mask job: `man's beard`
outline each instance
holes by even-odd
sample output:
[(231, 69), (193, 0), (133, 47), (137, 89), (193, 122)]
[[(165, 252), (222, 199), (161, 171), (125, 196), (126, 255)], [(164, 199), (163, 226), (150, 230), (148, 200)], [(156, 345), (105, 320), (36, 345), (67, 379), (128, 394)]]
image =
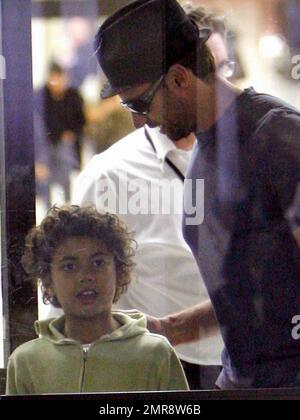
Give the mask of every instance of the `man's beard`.
[(170, 139), (174, 142), (176, 142), (182, 139), (183, 138), (188, 137), (194, 130), (190, 127), (178, 127), (171, 126), (173, 127), (169, 130), (167, 130), (167, 134)]
[(184, 130), (186, 131), (181, 130), (181, 131), (176, 132), (171, 140), (175, 142), (179, 141), (180, 140), (189, 136), (192, 132), (193, 131), (187, 130), (189, 131)]
[(174, 142), (178, 141), (188, 136), (195, 131), (195, 128), (191, 122), (191, 115), (187, 114), (184, 110), (184, 103), (180, 104), (180, 102), (178, 105), (177, 112), (175, 112), (176, 117), (173, 119), (176, 121), (173, 125), (169, 124), (169, 130), (167, 130), (167, 133), (170, 139)]

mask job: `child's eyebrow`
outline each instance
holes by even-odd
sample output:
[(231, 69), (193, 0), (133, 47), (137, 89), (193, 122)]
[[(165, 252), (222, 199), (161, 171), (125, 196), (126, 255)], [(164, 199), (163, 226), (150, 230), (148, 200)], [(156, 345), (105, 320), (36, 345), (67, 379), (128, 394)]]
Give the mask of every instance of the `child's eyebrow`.
[(91, 255), (91, 259), (92, 258), (99, 256), (107, 256), (110, 254), (103, 252), (99, 252), (101, 251), (97, 252)]
[[(79, 258), (76, 256), (71, 256), (65, 255), (67, 256), (63, 256), (59, 261), (60, 262), (65, 262), (66, 260), (68, 261), (72, 260), (70, 261), (75, 261)], [(97, 252), (91, 255), (91, 259), (92, 258), (100, 256), (107, 256), (110, 254), (103, 252), (99, 252), (101, 251)]]
[(71, 261), (77, 260), (77, 257), (73, 256), (66, 256), (62, 257), (59, 261), (59, 262), (63, 262), (67, 260), (73, 260)]

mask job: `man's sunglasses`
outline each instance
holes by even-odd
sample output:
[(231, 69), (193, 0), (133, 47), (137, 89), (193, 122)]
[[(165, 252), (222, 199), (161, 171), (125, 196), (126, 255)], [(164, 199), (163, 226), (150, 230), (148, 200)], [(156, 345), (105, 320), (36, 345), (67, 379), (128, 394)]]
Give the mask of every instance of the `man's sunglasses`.
[(156, 92), (160, 86), (164, 78), (163, 74), (159, 79), (150, 86), (142, 95), (135, 99), (124, 101), (121, 100), (121, 105), (131, 112), (146, 116), (149, 112), (151, 103)]

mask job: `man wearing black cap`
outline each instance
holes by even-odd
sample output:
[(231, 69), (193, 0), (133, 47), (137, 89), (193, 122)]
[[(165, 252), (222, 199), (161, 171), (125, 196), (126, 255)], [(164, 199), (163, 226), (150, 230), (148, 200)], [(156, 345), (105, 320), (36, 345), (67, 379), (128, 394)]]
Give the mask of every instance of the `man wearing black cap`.
[[(147, 117), (132, 113), (135, 125), (138, 129), (116, 143), (106, 151), (95, 156), (84, 169), (77, 181), (74, 191), (73, 201), (80, 205), (87, 202), (95, 204), (100, 212), (106, 211), (117, 213), (135, 235), (138, 246), (135, 254), (134, 281), (116, 305), (118, 309), (136, 309), (154, 317), (162, 317), (208, 300), (208, 295), (195, 260), (182, 235), (182, 202), (184, 178), (195, 140), (193, 133), (187, 138), (173, 142), (157, 128), (143, 127)], [(183, 366), (191, 389), (208, 389), (215, 388), (215, 382), (220, 372), (222, 341), (219, 333), (204, 340), (180, 345), (176, 349)], [(228, 32), (223, 18), (204, 7), (195, 7), (188, 3), (184, 6), (188, 16), (191, 16), (198, 26), (211, 28), (212, 34), (207, 42), (216, 58), (217, 71), (230, 76), (229, 60), (226, 42)], [(151, 196), (150, 200), (146, 198), (147, 192), (143, 186), (143, 202), (151, 201), (146, 215), (142, 208), (137, 211), (129, 205), (137, 194), (136, 189), (128, 186), (144, 183), (151, 191), (160, 190), (159, 196)], [(171, 192), (175, 183), (177, 192), (176, 198)], [(158, 211), (151, 211), (151, 202)], [(189, 279), (189, 288), (185, 284), (185, 278)], [(108, 185), (108, 190), (100, 187)], [(180, 267), (176, 264), (180, 261)]]
[(241, 91), (215, 75), (214, 61), (205, 43), (210, 31), (199, 31), (175, 0), (138, 0), (125, 7), (106, 20), (100, 28), (96, 37), (97, 57), (109, 81), (102, 92), (103, 98), (119, 94), (123, 105), (132, 112), (145, 116), (150, 127), (157, 126), (175, 142), (193, 132), (198, 136), (187, 177), (193, 181), (192, 187), (185, 190), (185, 202), (196, 194), (197, 181), (204, 179), (204, 220), (199, 221), (195, 215), (186, 211), (183, 227), (184, 236), (193, 252), (206, 284), (212, 304), (208, 302), (149, 323), (151, 328), (167, 335), (173, 344), (201, 339), (212, 333), (216, 327), (215, 314), (225, 343), (222, 360), (223, 370), (216, 385), (223, 389), (253, 387), (291, 387), (300, 385), (300, 344), (292, 337), (293, 317), (300, 312), (300, 254), (294, 235), (299, 225), (298, 214), (300, 169), (300, 113), (278, 99), (248, 89)]

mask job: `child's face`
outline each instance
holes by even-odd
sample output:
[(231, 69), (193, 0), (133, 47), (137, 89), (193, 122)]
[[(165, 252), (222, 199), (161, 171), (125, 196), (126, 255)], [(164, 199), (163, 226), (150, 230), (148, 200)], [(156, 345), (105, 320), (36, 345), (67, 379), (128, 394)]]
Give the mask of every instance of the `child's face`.
[(116, 273), (114, 257), (107, 249), (106, 245), (102, 241), (88, 237), (70, 237), (60, 243), (56, 248), (53, 255), (51, 267), (51, 284), (47, 290), (51, 294), (55, 294), (67, 317), (82, 318), (94, 318), (111, 312), (112, 304), (116, 288)]

